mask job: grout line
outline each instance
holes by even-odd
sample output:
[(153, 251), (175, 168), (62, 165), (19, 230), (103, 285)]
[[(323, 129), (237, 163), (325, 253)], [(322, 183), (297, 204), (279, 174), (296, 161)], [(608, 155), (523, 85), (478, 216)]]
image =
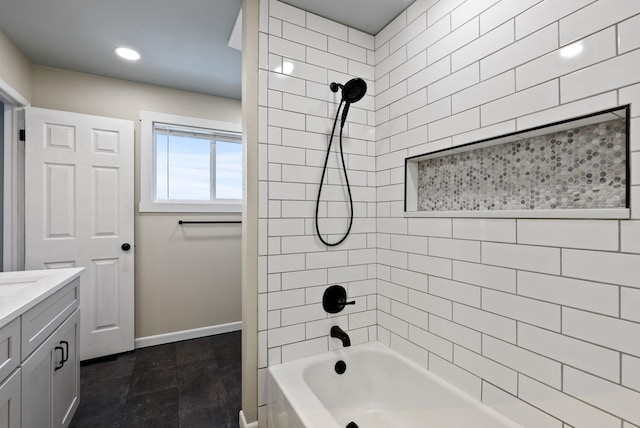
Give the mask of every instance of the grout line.
[(620, 286), (618, 286), (618, 318), (623, 319), (622, 316), (622, 287)]

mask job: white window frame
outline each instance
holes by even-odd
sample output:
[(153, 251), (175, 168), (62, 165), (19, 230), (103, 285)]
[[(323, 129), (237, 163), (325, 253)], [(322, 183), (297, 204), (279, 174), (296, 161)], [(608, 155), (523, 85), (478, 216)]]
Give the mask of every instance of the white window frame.
[(223, 213), (242, 213), (242, 200), (217, 200), (213, 202), (206, 201), (172, 202), (164, 201), (160, 202), (155, 200), (154, 183), (154, 122), (162, 123), (188, 127), (204, 128), (224, 132), (233, 132), (242, 133), (242, 126), (238, 123), (226, 122), (168, 114), (146, 111), (140, 111), (141, 130), (140, 183), (141, 187), (140, 194), (139, 212)]

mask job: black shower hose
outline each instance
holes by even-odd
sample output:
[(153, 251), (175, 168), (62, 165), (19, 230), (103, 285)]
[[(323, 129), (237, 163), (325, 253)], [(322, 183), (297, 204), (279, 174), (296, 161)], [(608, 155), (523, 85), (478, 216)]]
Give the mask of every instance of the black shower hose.
[(315, 214), (315, 225), (317, 234), (322, 243), (330, 247), (336, 246), (342, 243), (346, 239), (350, 232), (353, 222), (354, 213), (353, 208), (353, 203), (351, 191), (344, 158), (343, 147), (343, 129), (344, 123), (341, 124), (339, 135), (340, 154), (349, 198), (350, 213), (349, 224), (347, 230), (343, 237), (338, 242), (331, 243), (325, 240), (321, 235), (318, 222), (319, 220), (319, 210), (320, 200), (324, 179), (326, 174), (328, 161), (339, 115), (342, 106), (345, 100), (341, 100), (340, 104), (337, 111), (328, 145), (318, 192)]

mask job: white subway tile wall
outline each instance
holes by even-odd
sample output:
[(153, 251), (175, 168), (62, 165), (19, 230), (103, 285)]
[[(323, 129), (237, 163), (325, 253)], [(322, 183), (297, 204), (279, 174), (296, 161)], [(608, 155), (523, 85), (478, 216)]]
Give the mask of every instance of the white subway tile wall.
[[(390, 191), (394, 184), (389, 180), (394, 170), (404, 170), (404, 158), (631, 103), (633, 117), (640, 117), (640, 45), (637, 28), (640, 21), (640, 2), (629, 0), (453, 0), (425, 1), (417, 1), (376, 37), (376, 82), (391, 82), (376, 98), (377, 142), (377, 187), (384, 200), (377, 200), (378, 288), (378, 335), (398, 351), (416, 353), (406, 342), (428, 351), (430, 369), (527, 427), (616, 427), (638, 425), (640, 394), (640, 298), (640, 227), (635, 220), (576, 220), (409, 218), (404, 231), (403, 192)], [(631, 218), (640, 218), (640, 144), (631, 143), (632, 200)], [(430, 314), (426, 328), (417, 310)], [(407, 130), (393, 125), (405, 116)], [(386, 109), (391, 100), (403, 108)], [(397, 310), (406, 307), (416, 308), (410, 312)], [(380, 266), (390, 266), (390, 276)], [(425, 333), (442, 338), (437, 342)]]
[[(350, 333), (353, 343), (378, 339), (527, 427), (633, 428), (640, 425), (640, 213), (640, 140), (632, 135), (630, 220), (404, 218), (404, 158), (631, 103), (632, 132), (640, 121), (640, 44), (639, 39), (640, 1), (630, 0), (417, 0), (374, 37), (274, 0), (263, 0), (260, 23), (260, 99), (261, 187), (261, 241), (259, 291), (260, 368), (334, 349), (341, 345), (327, 336), (330, 326), (339, 325)], [(368, 96), (354, 106), (345, 130), (345, 153), (353, 188), (356, 215), (352, 235), (339, 248), (327, 249), (316, 241), (313, 217), (323, 158), (339, 97), (329, 92), (328, 82), (362, 76), (369, 86)], [(332, 156), (320, 211), (321, 227), (331, 241), (338, 239), (346, 226), (343, 183), (336, 156)], [(326, 316), (319, 304), (325, 287), (338, 281), (358, 303), (337, 316)]]
[[(261, 264), (259, 298), (259, 369), (327, 351), (341, 344), (328, 336), (331, 325), (339, 325), (350, 335), (353, 344), (377, 339), (376, 232), (374, 69), (374, 37), (275, 0), (262, 0), (269, 5), (261, 8), (261, 21), (270, 23), (260, 27), (260, 63), (259, 100), (261, 137), (259, 237)], [(341, 95), (330, 92), (329, 82), (345, 83), (352, 77), (364, 78), (369, 88), (364, 99), (351, 107), (344, 131), (344, 150), (353, 197), (355, 217), (351, 234), (343, 245), (329, 249), (316, 238), (314, 219), (316, 198), (330, 132)], [(348, 202), (337, 148), (340, 143), (335, 135), (319, 211), (321, 232), (328, 241), (336, 242), (346, 230), (348, 223)], [(341, 284), (356, 303), (336, 316), (329, 316), (321, 306), (322, 295), (327, 285)], [(403, 316), (412, 313), (424, 319), (423, 328), (427, 329), (428, 313), (407, 305), (408, 310), (399, 310)], [(406, 96), (406, 92), (388, 92), (389, 103)], [(392, 109), (406, 123), (406, 110), (399, 104)], [(392, 69), (406, 59), (395, 56), (388, 61)], [(262, 405), (267, 401), (260, 387), (258, 401)], [(406, 44), (401, 35), (393, 43)], [(389, 132), (396, 132), (396, 127), (389, 127)], [(397, 252), (406, 259), (406, 252)]]

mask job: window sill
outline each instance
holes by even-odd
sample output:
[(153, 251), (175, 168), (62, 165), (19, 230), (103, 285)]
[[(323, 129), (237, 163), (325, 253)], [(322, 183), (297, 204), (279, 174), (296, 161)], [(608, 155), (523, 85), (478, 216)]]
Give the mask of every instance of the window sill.
[(242, 213), (242, 202), (232, 202), (202, 203), (170, 203), (148, 202), (140, 202), (139, 207), (139, 212), (172, 213)]

